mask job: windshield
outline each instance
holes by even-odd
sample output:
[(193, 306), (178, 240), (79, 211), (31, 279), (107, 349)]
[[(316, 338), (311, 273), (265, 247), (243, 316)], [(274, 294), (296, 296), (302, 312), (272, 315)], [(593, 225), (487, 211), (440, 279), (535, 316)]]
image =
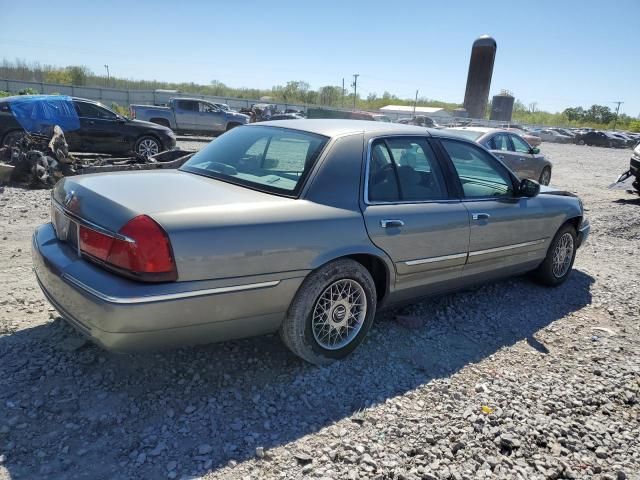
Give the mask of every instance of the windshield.
[(305, 132), (276, 127), (259, 126), (235, 128), (212, 142), (183, 165), (182, 170), (265, 191), (292, 196), (297, 196), (305, 179), (328, 140), (326, 137)]

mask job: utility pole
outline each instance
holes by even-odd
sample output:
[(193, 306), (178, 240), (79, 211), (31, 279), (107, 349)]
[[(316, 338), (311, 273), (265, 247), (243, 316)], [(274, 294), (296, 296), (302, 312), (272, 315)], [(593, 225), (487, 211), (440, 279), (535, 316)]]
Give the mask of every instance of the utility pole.
[(342, 79), (342, 92), (341, 103), (341, 107), (344, 108), (344, 104), (345, 88), (344, 81), (345, 83), (344, 76)]
[(418, 95), (418, 90), (416, 90), (415, 101), (414, 100), (413, 116), (415, 120), (416, 114), (416, 110)]
[(107, 86), (111, 85), (110, 84), (110, 77), (109, 66), (106, 64), (104, 64), (105, 70), (106, 68), (107, 76)]
[(356, 108), (357, 88), (357, 80), (360, 75), (358, 74), (353, 74), (354, 80), (353, 84), (352, 82), (352, 86), (354, 89), (353, 109), (354, 111)]
[(617, 104), (615, 117), (614, 121), (613, 130), (615, 130), (617, 123), (620, 106), (620, 105), (624, 103), (623, 101), (615, 101), (611, 103)]

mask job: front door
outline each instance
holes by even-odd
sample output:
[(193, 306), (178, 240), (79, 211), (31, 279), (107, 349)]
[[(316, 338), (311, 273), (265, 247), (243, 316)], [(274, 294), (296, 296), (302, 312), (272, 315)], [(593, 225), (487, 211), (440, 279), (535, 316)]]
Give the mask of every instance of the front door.
[(512, 153), (515, 157), (515, 162), (520, 165), (520, 173), (517, 174), (522, 178), (528, 178), (539, 182), (541, 171), (540, 166), (543, 165), (539, 155), (533, 154), (531, 146), (524, 140), (515, 134), (509, 134), (509, 138), (513, 146), (514, 153)]
[(129, 148), (129, 143), (117, 115), (106, 109), (92, 103), (81, 101), (74, 101), (80, 122), (80, 128), (77, 133), (80, 138), (82, 151), (88, 152), (107, 153), (125, 153)]
[(390, 136), (372, 141), (368, 159), (363, 213), (368, 234), (374, 244), (386, 252), (396, 265), (396, 279), (394, 301), (444, 289), (460, 277), (467, 255), (469, 236), (469, 217), (466, 209), (460, 200), (450, 196), (451, 188), (444, 169), (425, 137)]
[(545, 226), (548, 219), (539, 198), (520, 197), (516, 195), (513, 176), (487, 152), (476, 145), (451, 139), (442, 139), (441, 143), (448, 154), (458, 174), (464, 195), (464, 204), (468, 210), (470, 217), (469, 255), (464, 271), (465, 277), (488, 272), (497, 272), (506, 269), (515, 270), (543, 258), (549, 243), (548, 230)]
[(217, 132), (224, 131), (225, 127), (225, 114), (219, 107), (207, 102), (199, 102), (198, 128), (199, 130), (211, 132), (212, 131)]

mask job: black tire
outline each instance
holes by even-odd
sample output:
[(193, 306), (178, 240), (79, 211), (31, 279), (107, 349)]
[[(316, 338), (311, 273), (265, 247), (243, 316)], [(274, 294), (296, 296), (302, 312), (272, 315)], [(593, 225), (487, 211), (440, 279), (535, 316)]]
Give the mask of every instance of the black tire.
[[(368, 270), (356, 261), (348, 259), (341, 259), (326, 264), (310, 274), (303, 282), (295, 296), (289, 308), (286, 316), (280, 328), (280, 335), (284, 343), (294, 354), (315, 365), (328, 365), (348, 355), (362, 342), (370, 328), (375, 315), (376, 305), (376, 289), (375, 284)], [(312, 319), (314, 312), (317, 308), (327, 308), (327, 304), (322, 305), (321, 297), (333, 286), (340, 281), (346, 281), (353, 285), (359, 285), (366, 300), (366, 309), (358, 331), (345, 345), (339, 348), (331, 349), (320, 344), (316, 337), (323, 332), (314, 334)], [(331, 307), (331, 320), (327, 314), (327, 326), (337, 318), (341, 322), (344, 318), (344, 312), (340, 317), (339, 304)], [(328, 326), (327, 332), (334, 332), (333, 327)]]
[(162, 151), (163, 148), (161, 143), (156, 137), (149, 135), (145, 135), (139, 138), (138, 138), (134, 146), (134, 153), (142, 156), (147, 157), (154, 155)]
[(232, 129), (241, 125), (240, 123), (229, 123), (226, 128), (226, 131), (228, 131)]
[[(536, 270), (532, 272), (533, 279), (539, 283), (548, 286), (558, 286), (565, 282), (571, 273), (577, 249), (577, 237), (575, 227), (571, 224), (566, 222), (558, 231), (554, 237), (548, 250), (545, 259)], [(567, 270), (562, 272), (554, 272), (554, 256), (559, 244), (565, 237), (566, 234), (571, 238), (572, 250)]]
[(576, 142), (577, 144), (578, 145), (585, 145), (585, 143), (584, 139), (580, 139)]
[(15, 130), (8, 132), (4, 137), (2, 141), (2, 146), (5, 147), (12, 147), (25, 133), (24, 131), (18, 130)]
[(614, 145), (612, 141), (610, 141), (612, 140), (608, 141), (608, 147), (610, 148), (614, 148)]
[(548, 167), (544, 167), (539, 178), (539, 181), (540, 185), (545, 185), (545, 186), (549, 185), (551, 177), (551, 169)]

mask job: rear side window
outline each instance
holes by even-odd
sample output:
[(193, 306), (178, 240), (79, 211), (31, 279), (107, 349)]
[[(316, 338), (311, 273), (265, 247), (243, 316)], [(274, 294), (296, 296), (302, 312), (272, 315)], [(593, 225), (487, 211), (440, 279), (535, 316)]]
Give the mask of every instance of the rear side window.
[(443, 173), (433, 151), (425, 139), (409, 137), (391, 137), (386, 139), (377, 140), (373, 143), (369, 160), (368, 193), (368, 200), (374, 202), (423, 201), (448, 199), (448, 194)]
[(507, 134), (496, 134), (490, 139), (489, 144), (489, 148), (493, 150), (507, 151), (511, 150)]
[(183, 110), (192, 111), (196, 112), (199, 111), (199, 102), (195, 101), (187, 100), (178, 100), (177, 103), (178, 108)]
[(474, 145), (449, 139), (442, 139), (441, 142), (449, 155), (460, 179), (463, 189), (466, 198), (507, 197), (513, 196), (513, 187), (512, 180), (507, 170), (489, 153)]

